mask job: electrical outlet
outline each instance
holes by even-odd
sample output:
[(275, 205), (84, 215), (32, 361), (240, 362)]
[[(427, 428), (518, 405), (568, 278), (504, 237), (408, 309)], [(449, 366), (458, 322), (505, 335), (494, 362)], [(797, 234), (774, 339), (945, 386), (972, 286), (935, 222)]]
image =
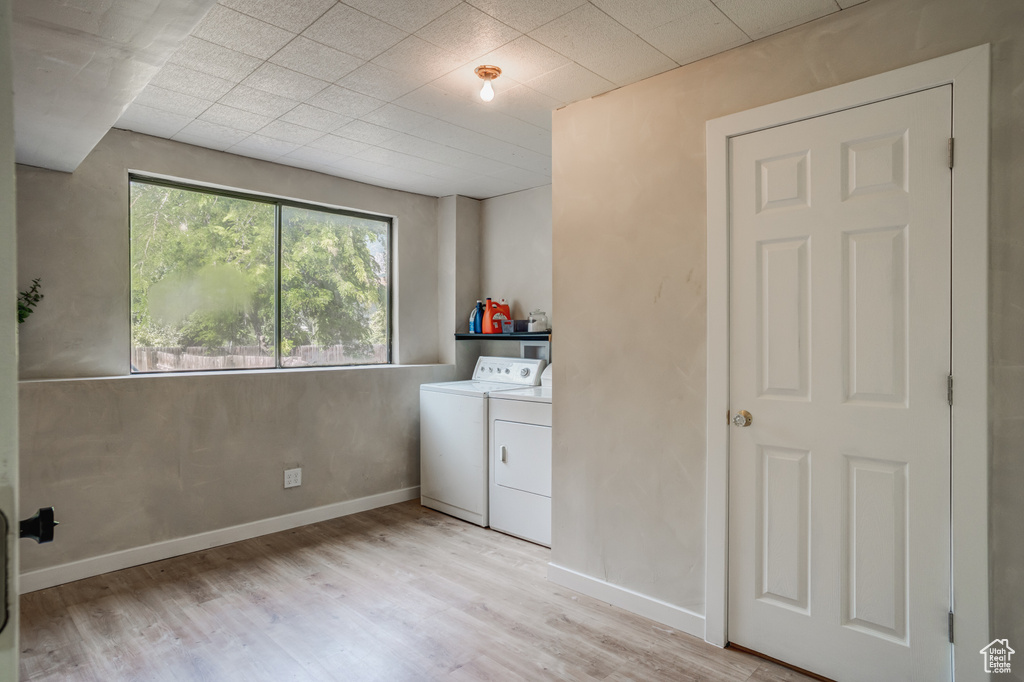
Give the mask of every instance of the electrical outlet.
[(292, 468), (284, 471), (284, 488), (297, 487), (301, 485), (302, 479), (302, 468)]

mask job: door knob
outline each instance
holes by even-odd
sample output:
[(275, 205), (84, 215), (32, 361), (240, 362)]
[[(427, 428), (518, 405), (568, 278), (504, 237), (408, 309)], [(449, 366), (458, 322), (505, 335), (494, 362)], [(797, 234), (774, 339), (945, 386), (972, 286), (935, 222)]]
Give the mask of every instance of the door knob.
[(741, 410), (733, 417), (732, 422), (735, 426), (744, 427), (750, 426), (752, 422), (752, 416), (747, 410)]
[(24, 539), (27, 538), (36, 540), (36, 542), (41, 544), (53, 541), (54, 537), (54, 530), (55, 526), (60, 524), (55, 519), (53, 506), (46, 508), (40, 508), (36, 514), (29, 519), (23, 520), (19, 523), (20, 538)]

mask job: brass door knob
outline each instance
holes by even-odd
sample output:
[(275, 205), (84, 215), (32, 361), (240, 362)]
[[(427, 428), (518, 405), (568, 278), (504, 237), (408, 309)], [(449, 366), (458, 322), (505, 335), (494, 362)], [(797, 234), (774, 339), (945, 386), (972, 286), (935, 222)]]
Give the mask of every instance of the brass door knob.
[(745, 410), (741, 410), (733, 417), (732, 422), (735, 426), (744, 427), (750, 426), (752, 422), (752, 415)]

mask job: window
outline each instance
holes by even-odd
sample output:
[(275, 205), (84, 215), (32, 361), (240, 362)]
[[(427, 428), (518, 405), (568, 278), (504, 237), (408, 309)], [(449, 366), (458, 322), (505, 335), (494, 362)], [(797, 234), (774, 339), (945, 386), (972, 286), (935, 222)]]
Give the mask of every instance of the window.
[(179, 185), (136, 176), (130, 177), (131, 297), (132, 373), (145, 372), (381, 364), (390, 362), (389, 323), (390, 219), (267, 198)]

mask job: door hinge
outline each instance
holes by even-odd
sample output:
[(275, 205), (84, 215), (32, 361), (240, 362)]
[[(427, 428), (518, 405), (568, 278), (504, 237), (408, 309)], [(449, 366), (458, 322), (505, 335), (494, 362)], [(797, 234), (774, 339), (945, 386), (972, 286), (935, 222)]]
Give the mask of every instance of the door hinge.
[(952, 406), (953, 402), (953, 378), (951, 374), (947, 378), (947, 400), (949, 405)]
[(948, 625), (949, 643), (954, 643), (954, 614), (951, 610), (948, 614)]
[(731, 410), (727, 410), (727, 425), (731, 425)]
[(950, 137), (948, 141), (948, 165), (951, 170), (954, 166), (954, 138)]

